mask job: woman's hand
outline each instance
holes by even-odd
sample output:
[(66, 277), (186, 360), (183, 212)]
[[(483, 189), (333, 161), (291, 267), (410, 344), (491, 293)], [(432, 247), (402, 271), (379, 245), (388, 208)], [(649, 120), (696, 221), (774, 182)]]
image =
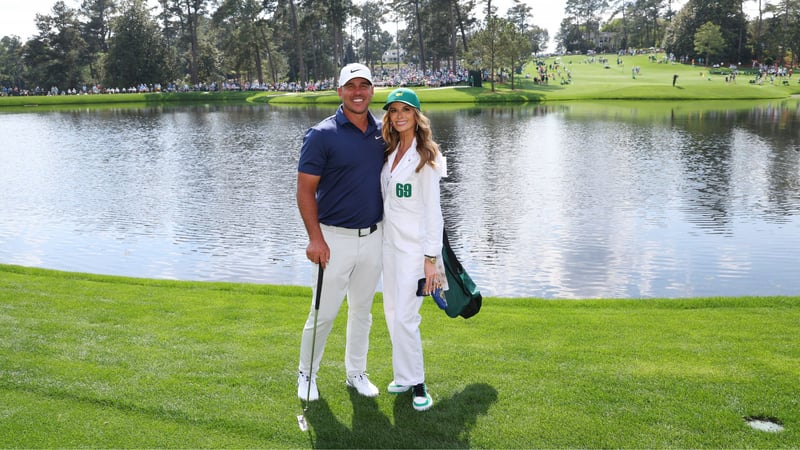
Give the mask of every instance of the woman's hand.
[(426, 256), (424, 265), (424, 269), (426, 281), (424, 292), (427, 296), (437, 288), (441, 287), (441, 282), (439, 279), (439, 274), (435, 263), (435, 259), (431, 259)]

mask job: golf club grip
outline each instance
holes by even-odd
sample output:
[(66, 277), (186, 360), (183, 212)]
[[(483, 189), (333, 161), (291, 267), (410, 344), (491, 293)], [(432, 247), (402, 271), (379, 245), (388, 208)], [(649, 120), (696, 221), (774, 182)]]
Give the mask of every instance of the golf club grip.
[(324, 270), (321, 262), (318, 266), (318, 274), (316, 290), (315, 301), (315, 309), (319, 311), (320, 305), (321, 291), (322, 287)]

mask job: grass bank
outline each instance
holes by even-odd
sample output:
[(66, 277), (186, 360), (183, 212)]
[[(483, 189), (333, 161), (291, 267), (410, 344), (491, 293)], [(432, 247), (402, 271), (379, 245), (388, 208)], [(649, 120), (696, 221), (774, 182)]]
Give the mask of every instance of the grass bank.
[[(339, 448), (797, 448), (800, 444), (800, 407), (797, 392), (800, 375), (799, 297), (557, 301), (486, 298), (482, 312), (471, 320), (449, 319), (429, 301), (423, 307), (423, 334), (428, 382), (436, 404), (429, 412), (415, 413), (407, 396), (394, 397), (383, 392), (376, 400), (355, 396), (343, 385), (343, 313), (330, 338), (319, 380), (322, 398), (308, 409), (309, 433), (300, 432), (295, 417), (303, 410), (294, 390), (300, 329), (311, 300), (309, 288), (244, 284), (165, 281), (82, 274), (0, 265), (0, 448), (136, 447)], [(383, 389), (391, 379), (390, 346), (378, 295), (375, 307), (369, 366), (371, 378)], [(781, 422), (786, 429), (778, 434), (754, 430), (744, 423), (747, 416), (771, 417)]]
[[(572, 74), (570, 84), (561, 84), (560, 78), (546, 85), (536, 84), (531, 80), (536, 76), (534, 64), (529, 65), (524, 73), (518, 76), (512, 90), (510, 83), (497, 83), (493, 92), (488, 83), (480, 88), (457, 87), (453, 88), (417, 88), (422, 104), (478, 104), (602, 100), (745, 100), (780, 99), (800, 94), (800, 77), (795, 76), (784, 85), (783, 80), (766, 81), (762, 84), (751, 84), (752, 75), (740, 75), (735, 82), (726, 81), (727, 73), (698, 66), (651, 62), (647, 55), (623, 58), (623, 64), (616, 64), (616, 55), (597, 55), (593, 61), (606, 57), (609, 61), (607, 66), (598, 62), (590, 63), (587, 56), (563, 56), (557, 63)], [(340, 101), (334, 90), (314, 93), (245, 92), (154, 94), (121, 94), (78, 96), (34, 97), (0, 97), (0, 108), (28, 109), (53, 107), (61, 105), (130, 104), (158, 104), (174, 102), (246, 102), (279, 104), (322, 105), (338, 104)], [(377, 88), (374, 101), (382, 104), (391, 88)], [(640, 69), (634, 78), (631, 70), (636, 67)], [(554, 65), (557, 61), (551, 58), (545, 63)], [(676, 84), (672, 84), (674, 74), (678, 76)]]

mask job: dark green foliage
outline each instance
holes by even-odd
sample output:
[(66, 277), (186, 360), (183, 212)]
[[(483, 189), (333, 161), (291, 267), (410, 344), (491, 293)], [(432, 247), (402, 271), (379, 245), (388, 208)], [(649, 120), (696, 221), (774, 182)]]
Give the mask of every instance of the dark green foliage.
[[(483, 0), (392, 0), (388, 2), (341, 0), (332, 1), (312, 0), (160, 0), (155, 8), (144, 0), (83, 0), (77, 9), (56, 0), (50, 13), (36, 16), (38, 33), (20, 46), (6, 40), (0, 53), (0, 83), (7, 86), (70, 89), (96, 85), (110, 87), (171, 82), (208, 85), (232, 79), (239, 83), (320, 80), (334, 78), (340, 65), (357, 60), (386, 70), (380, 55), (397, 40), (413, 69), (451, 70), (463, 65), (499, 73), (512, 73), (530, 59), (530, 53), (544, 50), (548, 31), (536, 26), (537, 9), (515, 2), (506, 15), (525, 39), (505, 39), (500, 49), (490, 45), (500, 38), (497, 30), (489, 30), (487, 11), (491, 4), (493, 18), (504, 18), (497, 1)], [(621, 49), (647, 50), (651, 47), (663, 47), (678, 58), (713, 59), (712, 63), (750, 65), (751, 57), (784, 65), (796, 64), (800, 50), (800, 5), (797, 0), (763, 2), (763, 20), (746, 21), (742, 0), (688, 0), (677, 13), (671, 8), (679, 3), (662, 0), (621, 1), (597, 0), (568, 0), (556, 39), (560, 48), (554, 50), (586, 52), (590, 50), (614, 53)], [(706, 55), (695, 50), (694, 36), (703, 24), (709, 22), (719, 27), (723, 42), (721, 50)], [(491, 54), (477, 56), (473, 46), (492, 47)]]
[(705, 59), (706, 55), (696, 51), (694, 41), (695, 35), (703, 25), (709, 22), (719, 27), (724, 44), (715, 61), (710, 61), (708, 65), (712, 63), (738, 64), (740, 62), (748, 62), (750, 53), (747, 47), (746, 19), (741, 9), (741, 0), (718, 0), (714, 1), (700, 0), (690, 0), (676, 16), (666, 33), (663, 45), (667, 50), (679, 56), (701, 57)]
[(161, 35), (157, 25), (149, 15), (142, 4), (134, 3), (131, 7), (115, 20), (114, 25), (115, 34), (110, 40), (109, 49), (105, 66), (108, 86), (124, 88), (134, 87), (140, 84), (165, 83), (171, 81), (169, 49)]

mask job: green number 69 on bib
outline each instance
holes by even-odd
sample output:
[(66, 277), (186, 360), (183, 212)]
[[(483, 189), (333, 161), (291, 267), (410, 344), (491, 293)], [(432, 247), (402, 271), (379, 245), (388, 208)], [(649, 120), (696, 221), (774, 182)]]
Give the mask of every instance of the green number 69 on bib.
[(410, 198), (412, 194), (412, 185), (409, 183), (404, 184), (402, 183), (396, 183), (396, 196), (400, 198)]

